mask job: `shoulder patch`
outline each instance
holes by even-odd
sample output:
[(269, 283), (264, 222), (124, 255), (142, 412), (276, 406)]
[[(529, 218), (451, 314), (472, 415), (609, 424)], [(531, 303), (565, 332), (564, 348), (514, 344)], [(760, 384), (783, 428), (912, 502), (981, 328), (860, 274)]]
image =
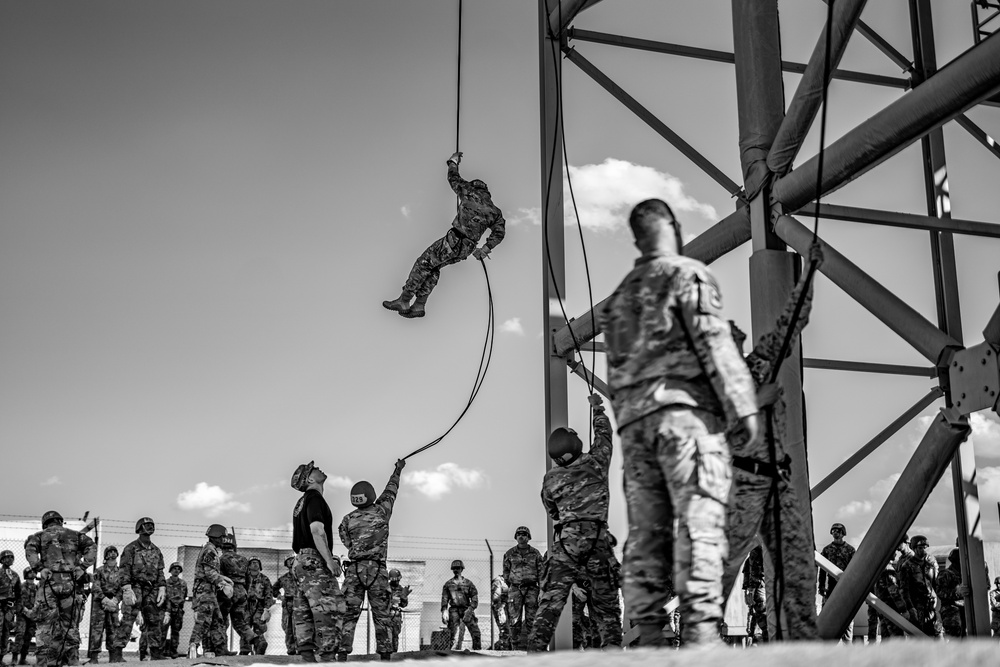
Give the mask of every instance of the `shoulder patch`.
[(720, 315), (723, 306), (721, 293), (713, 281), (707, 281), (699, 277), (697, 281), (698, 287), (698, 309), (701, 314), (712, 315)]

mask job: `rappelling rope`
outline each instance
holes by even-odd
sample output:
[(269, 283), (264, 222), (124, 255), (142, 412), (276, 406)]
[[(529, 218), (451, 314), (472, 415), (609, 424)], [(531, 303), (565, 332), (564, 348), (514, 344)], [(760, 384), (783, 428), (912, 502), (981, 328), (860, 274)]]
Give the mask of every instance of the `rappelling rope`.
[[(473, 387), (466, 404), (460, 414), (448, 429), (440, 436), (402, 458), (405, 460), (438, 444), (453, 430), (469, 411), (481, 388), (486, 376), (491, 361), (495, 337), (495, 323), (494, 302), (490, 280), (485, 261), (480, 260), (486, 282), (488, 298), (488, 312), (487, 329), (480, 361)], [(462, 4), (462, 0), (458, 0), (458, 33), (456, 99), (456, 118), (455, 137), (456, 153), (460, 151), (461, 105), (461, 88), (462, 76), (461, 72), (462, 54)]]

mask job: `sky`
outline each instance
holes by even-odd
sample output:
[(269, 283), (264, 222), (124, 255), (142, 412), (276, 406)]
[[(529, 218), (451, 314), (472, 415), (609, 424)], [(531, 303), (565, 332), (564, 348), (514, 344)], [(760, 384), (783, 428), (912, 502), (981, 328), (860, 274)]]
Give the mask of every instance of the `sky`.
[[(381, 308), (381, 300), (395, 298), (416, 255), (446, 230), (455, 211), (444, 162), (455, 149), (457, 1), (453, 0), (117, 0), (9, 0), (0, 6), (0, 334), (0, 441), (4, 454), (3, 513), (31, 517), (54, 507), (68, 516), (102, 515), (127, 536), (135, 519), (148, 514), (191, 544), (208, 523), (221, 522), (284, 539), (296, 495), (287, 482), (296, 465), (313, 459), (331, 475), (327, 492), (335, 517), (349, 512), (349, 486), (365, 478), (381, 490), (396, 460), (442, 434), (460, 414), (475, 378), (488, 315), (482, 270), (471, 261), (445, 269), (423, 320), (405, 320)], [(485, 180), (508, 221), (507, 237), (488, 262), (496, 310), (496, 345), (488, 375), (473, 407), (444, 442), (408, 460), (392, 523), (397, 551), (414, 553), (419, 545), (511, 545), (514, 528), (527, 524), (542, 543), (546, 521), (538, 495), (544, 469), (542, 273), (540, 225), (537, 15), (534, 0), (465, 0), (460, 138), (463, 176)], [(723, 190), (568, 62), (563, 64), (567, 151), (587, 252), (594, 301), (608, 295), (636, 258), (625, 222), (630, 205), (651, 195), (668, 199), (692, 237), (734, 209)], [(582, 43), (576, 47), (731, 177), (740, 180), (733, 66)], [(818, 481), (932, 388), (928, 379), (805, 370), (811, 477)], [(927, 234), (822, 220), (819, 234), (933, 322), (935, 312)], [(606, 0), (578, 18), (578, 27), (731, 51), (730, 3)], [(937, 408), (935, 404), (814, 503), (817, 545), (826, 544), (829, 523), (842, 520), (857, 545)], [(924, 365), (919, 355), (820, 275), (811, 324), (804, 334), (805, 356)], [(945, 128), (954, 216), (991, 221), (998, 207), (997, 159), (953, 123)], [(919, 148), (915, 144), (827, 201), (923, 214)], [(965, 342), (974, 344), (998, 301), (999, 241), (957, 237)], [(986, 534), (1000, 541), (1000, 422), (986, 413), (973, 418), (973, 440), (963, 448), (967, 473), (978, 463)], [(828, 135), (832, 141), (903, 93), (837, 81), (831, 86)], [(799, 0), (781, 3), (783, 58), (805, 63), (825, 17), (824, 3)], [(729, 316), (749, 330), (748, 246), (714, 263)], [(968, 11), (936, 2), (937, 57), (942, 65), (972, 45)], [(871, 2), (862, 17), (905, 54), (911, 53), (905, 0)], [(567, 312), (576, 317), (588, 309), (587, 279), (573, 216), (567, 216)], [(955, 540), (948, 474), (914, 524), (939, 545)], [(841, 66), (895, 76), (899, 69), (856, 34)], [(619, 451), (612, 460), (611, 530), (626, 534)], [(570, 379), (571, 424), (586, 430), (586, 386)], [(1000, 110), (981, 106), (968, 115), (993, 136), (1000, 136)], [(814, 126), (798, 162), (818, 150), (818, 127)], [(785, 75), (786, 105), (799, 77)]]

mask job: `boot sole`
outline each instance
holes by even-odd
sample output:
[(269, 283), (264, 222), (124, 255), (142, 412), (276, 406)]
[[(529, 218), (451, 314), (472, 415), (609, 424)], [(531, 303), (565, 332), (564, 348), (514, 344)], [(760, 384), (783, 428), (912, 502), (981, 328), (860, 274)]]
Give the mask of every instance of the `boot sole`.
[(403, 317), (410, 319), (422, 318), (425, 314), (425, 311), (414, 312), (410, 310), (405, 311), (400, 311), (399, 314)]

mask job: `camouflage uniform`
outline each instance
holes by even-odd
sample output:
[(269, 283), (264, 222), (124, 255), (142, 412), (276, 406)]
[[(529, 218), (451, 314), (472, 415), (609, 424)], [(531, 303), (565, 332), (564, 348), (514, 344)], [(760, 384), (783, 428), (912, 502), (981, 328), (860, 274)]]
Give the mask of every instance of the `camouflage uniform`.
[(478, 606), (478, 592), (474, 584), (463, 576), (459, 575), (446, 581), (442, 589), (441, 612), (448, 611), (448, 628), (451, 639), (451, 647), (455, 645), (459, 629), (463, 625), (468, 628), (472, 638), (472, 650), (481, 650), (481, 634), (475, 610)]
[(930, 637), (943, 638), (943, 628), (936, 609), (937, 597), (935, 586), (938, 574), (937, 561), (927, 553), (922, 558), (915, 554), (901, 561), (899, 568), (900, 581), (904, 599), (907, 605), (909, 619), (913, 625)]
[[(573, 597), (574, 647), (577, 643), (577, 626), (579, 626), (580, 644), (586, 648), (605, 648), (609, 646), (622, 646), (621, 610), (619, 595), (621, 572), (621, 566), (612, 549), (609, 548), (607, 563), (603, 565), (593, 560), (588, 564), (588, 573), (590, 577), (590, 588), (576, 586), (582, 592), (581, 596)], [(587, 614), (584, 621), (583, 612), (585, 608)], [(598, 608), (598, 604), (604, 605), (603, 609)]]
[(163, 640), (162, 625), (164, 612), (163, 607), (156, 604), (158, 588), (165, 588), (164, 561), (161, 551), (151, 542), (145, 545), (138, 538), (123, 549), (119, 560), (120, 582), (122, 586), (131, 585), (136, 601), (134, 605), (122, 604), (120, 623), (114, 635), (113, 648), (122, 649), (126, 647), (131, 637), (131, 630), (140, 611), (146, 626), (147, 640), (151, 656), (155, 659), (162, 655)]
[(367, 593), (376, 635), (376, 648), (378, 653), (390, 653), (388, 576), (385, 560), (387, 555), (389, 524), (399, 487), (400, 469), (395, 469), (384, 490), (371, 506), (357, 508), (345, 516), (339, 526), (340, 539), (348, 549), (348, 561), (345, 565), (345, 575), (343, 590), (347, 611), (344, 621), (340, 647), (340, 653), (352, 653), (356, 626), (364, 599)]
[(81, 594), (86, 572), (96, 561), (97, 547), (91, 538), (82, 533), (50, 522), (46, 528), (28, 538), (24, 545), (27, 562), (38, 575), (47, 570), (51, 573), (45, 581), (40, 581), (35, 603), (34, 619), (37, 625), (36, 665), (57, 667), (64, 661), (76, 661), (80, 642), (79, 625), (82, 619), (85, 601)]
[(390, 641), (392, 652), (398, 652), (399, 638), (402, 628), (402, 609), (408, 605), (408, 598), (410, 591), (410, 586), (400, 586), (397, 582), (391, 581), (387, 590), (389, 598), (389, 611), (390, 617), (389, 621)]
[[(835, 540), (824, 547), (820, 554), (843, 571), (847, 568), (855, 553), (855, 548), (845, 541), (838, 544)], [(836, 579), (827, 573), (824, 569), (820, 568), (819, 575), (818, 591), (822, 599), (822, 604), (825, 605), (836, 585)], [(853, 639), (853, 618), (848, 624), (841, 638), (845, 643), (851, 643)]]
[(290, 570), (278, 578), (272, 588), (273, 597), (278, 597), (280, 591), (282, 593), (281, 598), (282, 608), (281, 627), (284, 632), (286, 651), (288, 655), (296, 655), (297, 649), (293, 616), (294, 601), (297, 586), (295, 577)]
[[(26, 574), (21, 589), (20, 609), (18, 611), (18, 622), (13, 646), (15, 654), (12, 658), (11, 665), (15, 662), (14, 658), (19, 657), (18, 664), (26, 664), (26, 657), (29, 651), (31, 641), (36, 633), (35, 610), (37, 586), (34, 579), (29, 579)], [(31, 573), (30, 567), (25, 571)]]
[[(88, 652), (96, 658), (96, 654), (100, 654), (102, 634), (105, 639), (105, 645), (110, 653), (114, 645), (114, 638), (120, 625), (119, 612), (121, 608), (123, 572), (117, 564), (99, 566), (94, 572), (91, 591), (92, 595)], [(107, 598), (116, 604), (116, 611), (105, 610), (103, 603)]]
[(572, 619), (572, 645), (574, 649), (582, 649), (596, 647), (599, 643), (599, 632), (588, 608), (589, 595), (586, 589), (574, 584), (571, 589)]
[(748, 610), (748, 619), (747, 633), (752, 639), (755, 635), (755, 626), (761, 629), (763, 642), (767, 642), (769, 638), (765, 601), (765, 587), (764, 568), (762, 548), (758, 546), (750, 551), (743, 568), (743, 582), (744, 600)]
[[(798, 640), (819, 640), (816, 624), (814, 542), (811, 517), (802, 516), (796, 489), (789, 483), (788, 472), (789, 459), (784, 447), (787, 437), (785, 430), (787, 406), (780, 394), (772, 410), (772, 420), (776, 467), (771, 464), (769, 446), (766, 437), (753, 447), (748, 447), (748, 434), (739, 420), (729, 420), (728, 437), (733, 457), (733, 483), (729, 494), (726, 533), (729, 549), (723, 572), (723, 599), (728, 599), (739, 571), (759, 533), (764, 547), (773, 558), (781, 548), (781, 577), (767, 582), (770, 587), (767, 593), (771, 600), (780, 602), (782, 620), (787, 623), (788, 638)], [(785, 337), (792, 322), (795, 307), (805, 286), (802, 279), (794, 288), (775, 327), (759, 339), (745, 360), (756, 389), (768, 383)], [(808, 322), (812, 301), (812, 289), (808, 289), (792, 338), (794, 342)], [(774, 523), (773, 474), (778, 474), (776, 493), (779, 500), (781, 544), (777, 544), (777, 531)]]
[(1000, 639), (1000, 583), (997, 583), (995, 589), (989, 592), (989, 598), (991, 613), (991, 623), (990, 628), (993, 634), (994, 639)]
[(202, 548), (196, 562), (194, 580), (192, 588), (192, 608), (194, 616), (194, 624), (189, 641), (190, 645), (202, 644), (207, 651), (225, 643), (224, 623), (216, 590), (224, 580), (219, 568), (220, 564), (219, 549), (209, 541)]
[[(873, 591), (876, 596), (895, 611), (905, 617), (907, 610), (906, 602), (899, 584), (899, 579), (895, 567), (890, 562), (877, 579)], [(886, 641), (890, 637), (904, 637), (904, 631), (882, 613), (877, 613), (878, 634), (882, 636), (882, 641)], [(873, 630), (869, 627), (869, 640), (874, 639)], [(871, 626), (871, 615), (868, 620)]]
[(531, 545), (516, 545), (505, 553), (503, 559), (503, 577), (509, 588), (508, 596), (507, 619), (510, 631), (510, 640), (512, 648), (523, 650), (527, 648), (528, 638), (532, 630), (533, 622), (537, 612), (542, 559), (541, 553)]
[(271, 583), (268, 577), (261, 572), (255, 576), (247, 575), (247, 606), (248, 618), (252, 626), (252, 630), (259, 639), (255, 646), (241, 638), (240, 655), (248, 655), (253, 647), (258, 654), (264, 654), (268, 645), (264, 639), (267, 629), (267, 622), (262, 620), (262, 614), (273, 606), (274, 602)]
[[(721, 578), (726, 553), (725, 512), (732, 474), (725, 432), (725, 414), (739, 420), (758, 412), (753, 382), (732, 339), (728, 323), (719, 316), (722, 301), (714, 277), (702, 263), (679, 255), (646, 253), (611, 296), (601, 318), (601, 329), (605, 332), (611, 397), (622, 443), (629, 532), (625, 550), (625, 596), (632, 621), (654, 628), (667, 623), (665, 581), (672, 569), (679, 594), (685, 644), (717, 640), (723, 605)], [(674, 517), (678, 519), (678, 536), (673, 535)]]
[(958, 594), (957, 588), (962, 584), (960, 567), (956, 561), (940, 572), (936, 584), (936, 592), (941, 604), (940, 609), (941, 622), (945, 634), (950, 637), (961, 638), (966, 636), (964, 612), (964, 597)]
[(535, 620), (528, 642), (529, 650), (538, 651), (546, 650), (573, 584), (578, 584), (590, 593), (594, 620), (600, 632), (602, 644), (614, 643), (617, 625), (617, 644), (621, 643), (620, 609), (615, 613), (618, 602), (617, 590), (600, 584), (596, 579), (609, 571), (612, 552), (607, 537), (607, 521), (609, 494), (608, 473), (612, 454), (611, 427), (603, 406), (593, 406), (593, 422), (594, 438), (590, 450), (566, 466), (553, 466), (544, 476), (541, 495), (543, 504), (554, 524), (554, 537)]
[(499, 632), (499, 639), (492, 648), (496, 650), (512, 650), (509, 618), (507, 610), (510, 596), (510, 588), (502, 574), (496, 576), (491, 583), (491, 612)]
[(241, 645), (252, 642), (256, 637), (248, 611), (247, 578), (248, 560), (234, 549), (230, 550), (224, 547), (220, 559), (220, 573), (233, 581), (233, 594), (231, 598), (226, 598), (222, 593), (218, 593), (220, 609), (223, 617), (222, 627), (224, 632), (229, 622), (240, 637)]
[(403, 287), (403, 293), (412, 293), (418, 298), (426, 299), (438, 282), (441, 268), (465, 259), (475, 250), (479, 240), (488, 228), (492, 232), (484, 245), (491, 250), (501, 243), (505, 235), (505, 221), (499, 208), (494, 205), (488, 190), (474, 187), (460, 176), (458, 167), (454, 162), (448, 161), (448, 183), (460, 198), (459, 212), (445, 236), (431, 244), (415, 262)]
[(3, 565), (0, 569), (0, 657), (7, 652), (9, 639), (16, 634), (17, 616), (17, 610), (20, 604), (21, 592), (21, 583), (19, 575), (7, 565)]
[(184, 606), (188, 596), (188, 586), (182, 577), (172, 574), (166, 581), (166, 596), (165, 609), (169, 616), (169, 623), (165, 624), (163, 629), (165, 653), (171, 656), (178, 654), (180, 633), (183, 626)]

